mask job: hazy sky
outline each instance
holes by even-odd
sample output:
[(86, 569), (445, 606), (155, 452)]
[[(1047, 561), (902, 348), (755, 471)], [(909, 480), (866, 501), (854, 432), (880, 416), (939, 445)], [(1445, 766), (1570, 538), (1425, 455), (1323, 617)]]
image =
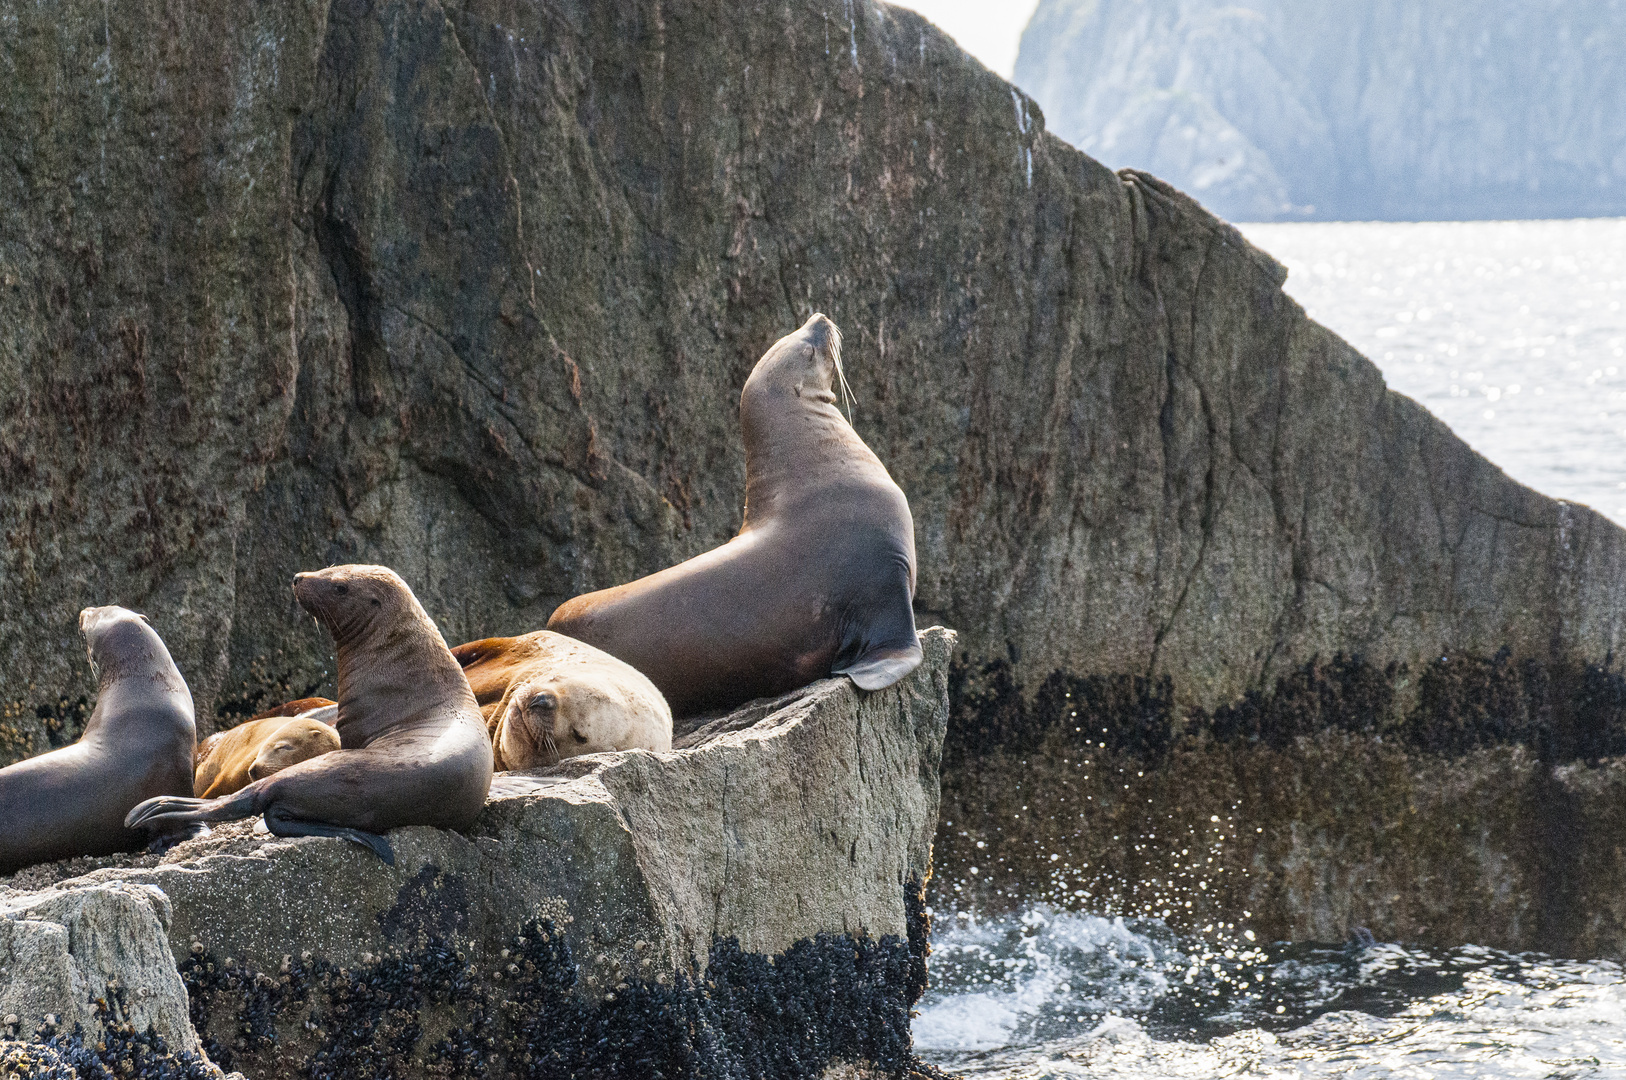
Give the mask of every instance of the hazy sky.
[(892, 0), (899, 6), (910, 8), (922, 14), (956, 39), (958, 43), (992, 70), (1007, 78), (1012, 75), (1022, 31), (1037, 5), (1037, 0)]

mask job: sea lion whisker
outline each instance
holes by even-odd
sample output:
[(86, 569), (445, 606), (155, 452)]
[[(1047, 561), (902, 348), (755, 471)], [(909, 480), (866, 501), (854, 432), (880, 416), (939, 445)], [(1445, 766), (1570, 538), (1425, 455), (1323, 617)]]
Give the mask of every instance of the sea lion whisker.
[(830, 350), (843, 400), (851, 425), (853, 418), (853, 407), (856, 403), (856, 398), (845, 376), (841, 352), (841, 335), (838, 328), (831, 322), (829, 332)]

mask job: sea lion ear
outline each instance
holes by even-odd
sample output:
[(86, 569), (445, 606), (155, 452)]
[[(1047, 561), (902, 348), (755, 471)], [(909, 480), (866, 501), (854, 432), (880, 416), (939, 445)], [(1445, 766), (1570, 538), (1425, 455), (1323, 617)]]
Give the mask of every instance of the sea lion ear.
[(892, 685), (913, 671), (923, 661), (923, 653), (915, 627), (906, 570), (900, 567), (902, 578), (884, 591), (890, 600), (884, 606), (867, 612), (865, 619), (854, 621), (832, 667), (832, 675), (848, 675), (860, 689), (867, 691), (880, 690)]

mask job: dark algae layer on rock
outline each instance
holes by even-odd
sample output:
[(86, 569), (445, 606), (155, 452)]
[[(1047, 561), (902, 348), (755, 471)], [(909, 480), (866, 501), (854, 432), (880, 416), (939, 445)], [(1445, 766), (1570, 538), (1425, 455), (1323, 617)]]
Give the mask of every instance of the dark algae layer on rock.
[[(301, 1060), (297, 1074), (325, 1080), (404, 1074), (544, 1078), (611, 1076), (820, 1078), (833, 1062), (862, 1062), (883, 1075), (895, 1075), (910, 1062), (910, 967), (916, 961), (907, 943), (891, 936), (875, 941), (837, 934), (817, 934), (772, 957), (744, 952), (733, 939), (714, 944), (702, 980), (679, 976), (671, 986), (635, 978), (594, 1004), (573, 993), (578, 971), (569, 948), (550, 924), (533, 924), (506, 944), (496, 965), (481, 970), (442, 942), (372, 966), (339, 969), (326, 962), (292, 962), (280, 974), (229, 966), (210, 954), (182, 963), (197, 1030), (212, 1060), (254, 1076), (284, 1075), (278, 1061)], [(435, 1031), (425, 1031), (425, 1014), (437, 1011), (447, 1017)]]

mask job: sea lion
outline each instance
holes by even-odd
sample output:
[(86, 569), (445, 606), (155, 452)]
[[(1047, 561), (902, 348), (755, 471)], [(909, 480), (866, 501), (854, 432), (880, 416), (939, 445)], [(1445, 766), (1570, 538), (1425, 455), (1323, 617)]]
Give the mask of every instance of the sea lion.
[[(243, 727), (252, 722), (278, 717), (289, 718), (300, 716), (312, 717), (331, 727), (336, 720), (336, 702), (323, 697), (309, 697), (293, 700), (255, 714), (237, 727)], [(202, 769), (221, 744), (228, 732), (238, 728), (231, 728), (219, 731), (198, 742), (194, 760), (195, 782), (197, 770)]]
[(295, 576), (295, 599), (334, 636), (338, 659), (337, 727), (342, 749), (300, 762), (223, 798), (153, 798), (131, 810), (127, 825), (146, 828), (173, 822), (216, 822), (264, 814), (267, 830), (279, 836), (335, 836), (366, 846), (392, 866), (395, 854), (382, 832), (406, 824), (458, 829), (470, 826), (483, 808), (493, 772), (491, 743), (470, 687), (438, 630), (404, 581), (384, 566), (347, 565)]
[(846, 674), (865, 691), (887, 687), (915, 668), (923, 659), (911, 609), (916, 579), (913, 525), (906, 497), (835, 405), (834, 386), (844, 386), (838, 329), (826, 316), (816, 313), (797, 331), (779, 340), (759, 361), (744, 385), (740, 401), (747, 476), (744, 522), (739, 534), (723, 546), (631, 583), (576, 597), (554, 611), (547, 628), (590, 643), (647, 674), (679, 716), (791, 691), (828, 674)]
[(496, 767), (501, 770), (528, 769), (554, 764), (565, 758), (596, 752), (642, 749), (665, 752), (671, 749), (672, 712), (654, 684), (635, 668), (601, 650), (561, 634), (544, 630), (517, 637), (484, 639), (455, 647), (452, 652), (464, 669), (492, 737)]
[[(249, 784), (300, 762), (341, 748), (340, 737), (335, 727), (309, 716), (276, 715), (249, 721), (211, 736), (200, 745), (192, 793), (199, 798), (214, 798), (234, 793)], [(318, 706), (325, 711), (331, 706)]]
[(191, 793), (195, 728), (192, 695), (161, 638), (140, 615), (120, 606), (84, 608), (78, 620), (98, 687), (96, 705), (79, 740), (69, 746), (0, 769), (0, 875), (34, 864), (76, 856), (96, 856), (140, 849), (148, 838), (124, 826), (125, 812), (147, 798)]

